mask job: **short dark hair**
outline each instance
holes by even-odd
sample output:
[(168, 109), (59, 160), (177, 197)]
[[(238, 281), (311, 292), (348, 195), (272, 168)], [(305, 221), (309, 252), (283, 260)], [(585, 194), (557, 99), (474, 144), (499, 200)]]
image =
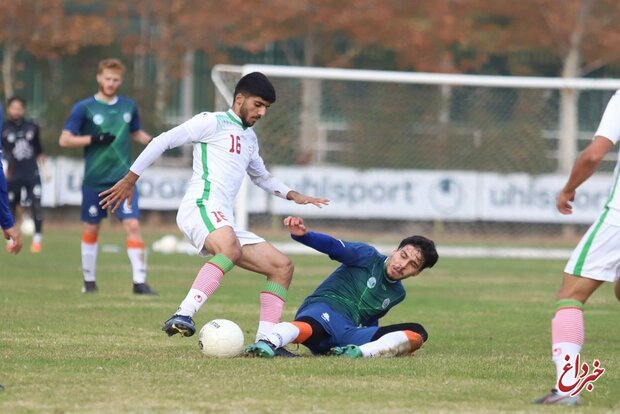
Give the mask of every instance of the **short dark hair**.
[(9, 106), (14, 102), (16, 101), (21, 103), (24, 107), (26, 106), (26, 102), (25, 99), (19, 96), (13, 96), (9, 98), (7, 102), (7, 106)]
[(270, 80), (263, 74), (259, 72), (252, 72), (242, 77), (236, 85), (233, 96), (235, 97), (240, 93), (252, 96), (257, 96), (271, 103), (276, 102), (276, 92)]
[(420, 250), (424, 258), (424, 262), (420, 270), (427, 268), (431, 268), (435, 265), (439, 257), (435, 245), (433, 241), (423, 236), (418, 235), (414, 235), (406, 238), (401, 241), (398, 247), (400, 249), (407, 245), (411, 245), (416, 248)]

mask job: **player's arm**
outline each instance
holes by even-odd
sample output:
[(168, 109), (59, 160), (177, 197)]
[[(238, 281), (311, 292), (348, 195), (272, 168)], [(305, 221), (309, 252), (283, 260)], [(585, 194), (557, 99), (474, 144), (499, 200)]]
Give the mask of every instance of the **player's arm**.
[(168, 131), (163, 133), (151, 140), (131, 166), (129, 172), (111, 188), (99, 194), (102, 198), (100, 205), (104, 208), (111, 208), (111, 212), (115, 212), (122, 203), (126, 200), (130, 203), (132, 199), (135, 184), (144, 171), (163, 154), (166, 150), (180, 146), (191, 141), (192, 139), (187, 127), (184, 123)]
[(326, 254), (332, 259), (348, 265), (357, 265), (361, 264), (367, 260), (369, 256), (374, 250), (372, 247), (358, 243), (346, 243), (329, 235), (317, 232), (309, 231), (306, 227), (302, 218), (290, 216), (284, 219), (283, 223), (288, 229), (293, 239), (322, 253)]
[(590, 177), (592, 176), (601, 162), (609, 151), (613, 148), (614, 144), (610, 139), (602, 136), (596, 136), (590, 145), (579, 154), (572, 169), (569, 177), (566, 183), (558, 195), (557, 200), (557, 208), (560, 213), (565, 214), (572, 214), (572, 206), (570, 202), (574, 201), (577, 188)]
[(152, 139), (152, 136), (141, 129), (131, 133), (132, 138), (137, 142), (143, 145), (148, 145)]
[(291, 200), (298, 204), (312, 204), (320, 208), (324, 205), (328, 205), (330, 200), (325, 198), (321, 198), (304, 195), (290, 188), (280, 180), (270, 174), (267, 170), (262, 159), (259, 154), (257, 146), (249, 164), (247, 171), (253, 183), (265, 191), (286, 200)]

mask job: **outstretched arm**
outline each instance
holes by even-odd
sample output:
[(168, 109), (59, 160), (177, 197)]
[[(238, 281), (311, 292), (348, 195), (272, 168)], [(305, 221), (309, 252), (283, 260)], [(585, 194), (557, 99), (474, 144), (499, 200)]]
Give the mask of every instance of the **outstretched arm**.
[(580, 153), (576, 160), (569, 177), (568, 181), (559, 193), (557, 199), (557, 208), (560, 213), (565, 214), (572, 214), (572, 207), (571, 203), (574, 199), (576, 194), (576, 189), (591, 176), (596, 170), (598, 166), (607, 153), (613, 148), (614, 144), (610, 139), (602, 136), (596, 136), (590, 145)]
[(284, 219), (283, 223), (288, 229), (293, 239), (318, 251), (327, 254), (333, 258), (341, 256), (344, 252), (345, 248), (342, 242), (328, 235), (309, 231), (306, 227), (302, 218), (290, 216)]
[(103, 209), (111, 208), (112, 213), (120, 207), (125, 200), (130, 203), (133, 196), (134, 187), (141, 174), (168, 149), (180, 146), (191, 140), (190, 136), (185, 128), (185, 124), (181, 124), (151, 140), (150, 142), (134, 162), (126, 176), (115, 184), (112, 188), (104, 191), (99, 194), (103, 199), (99, 202)]
[(361, 243), (344, 242), (326, 234), (309, 231), (306, 227), (302, 218), (290, 216), (284, 219), (283, 223), (289, 230), (293, 239), (318, 251), (328, 255), (332, 259), (347, 265), (360, 265), (364, 263), (371, 257), (376, 254), (376, 250), (371, 246)]

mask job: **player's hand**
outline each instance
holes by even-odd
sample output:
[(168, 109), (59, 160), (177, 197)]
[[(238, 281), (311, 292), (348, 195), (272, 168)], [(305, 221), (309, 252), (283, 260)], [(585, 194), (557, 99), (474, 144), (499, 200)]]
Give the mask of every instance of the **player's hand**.
[(7, 229), (3, 229), (4, 237), (8, 242), (6, 248), (7, 251), (12, 254), (18, 254), (22, 247), (23, 242), (22, 241), (21, 235), (18, 229), (14, 226)]
[(283, 221), (284, 226), (286, 226), (291, 234), (295, 236), (303, 236), (308, 233), (308, 229), (306, 227), (302, 218), (298, 217), (288, 216)]
[(113, 213), (125, 202), (131, 204), (134, 189), (138, 176), (134, 173), (130, 171), (124, 178), (120, 180), (111, 188), (100, 193), (99, 196), (104, 198), (98, 203), (105, 209), (110, 208)]
[(110, 133), (106, 132), (97, 134), (91, 136), (91, 144), (89, 145), (100, 146), (105, 146), (109, 145), (115, 140), (116, 136)]
[(561, 214), (568, 215), (572, 214), (572, 207), (571, 202), (573, 202), (575, 198), (576, 190), (569, 191), (563, 190), (558, 193), (556, 204), (557, 209)]
[(301, 194), (295, 191), (290, 191), (287, 195), (287, 199), (294, 201), (295, 203), (304, 205), (307, 204), (312, 204), (320, 208), (324, 205), (328, 205), (331, 200), (324, 198), (320, 198), (308, 196)]

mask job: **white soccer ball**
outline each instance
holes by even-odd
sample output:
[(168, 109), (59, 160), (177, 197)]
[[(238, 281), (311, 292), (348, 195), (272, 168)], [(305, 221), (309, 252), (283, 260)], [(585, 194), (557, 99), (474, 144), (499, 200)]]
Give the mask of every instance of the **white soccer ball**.
[(242, 352), (244, 344), (244, 336), (242, 330), (235, 322), (224, 319), (215, 319), (204, 325), (200, 331), (199, 336), (199, 346), (203, 354), (210, 357), (233, 357), (238, 355)]
[(35, 224), (33, 219), (29, 217), (24, 217), (21, 224), (20, 229), (22, 234), (29, 236), (33, 235), (35, 231)]

